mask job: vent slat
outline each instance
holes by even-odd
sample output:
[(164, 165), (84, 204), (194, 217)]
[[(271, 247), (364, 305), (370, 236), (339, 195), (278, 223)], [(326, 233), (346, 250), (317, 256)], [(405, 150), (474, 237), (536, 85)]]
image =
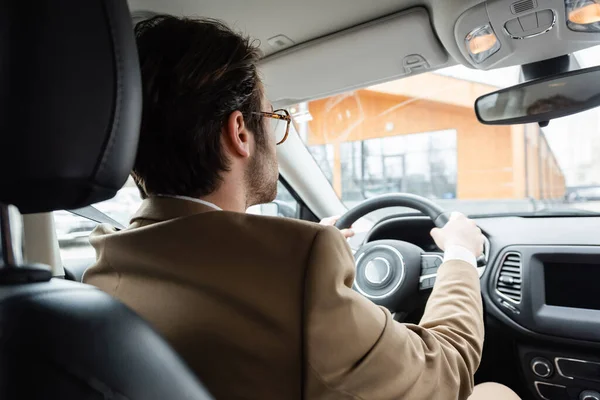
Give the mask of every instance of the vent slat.
[(513, 279), (513, 281), (512, 282), (508, 282), (499, 280), (498, 282), (499, 286), (500, 284), (511, 287), (514, 286), (519, 285), (521, 284), (521, 280), (517, 278), (518, 279)]
[(506, 285), (512, 285), (519, 284), (521, 283), (521, 279), (518, 277), (510, 277), (510, 279), (499, 279), (498, 282)]
[(512, 285), (504, 284), (500, 282), (498, 285), (498, 288), (504, 288), (518, 290), (520, 291), (521, 287), (520, 285)]
[(506, 259), (505, 262), (506, 265), (513, 266), (519, 266), (520, 264), (520, 260), (518, 259)]
[(504, 270), (504, 268), (501, 272), (501, 275), (505, 274), (508, 275), (515, 275), (520, 276), (520, 269), (514, 270)]
[(521, 263), (520, 264), (520, 260), (505, 260), (503, 264), (504, 265), (511, 267), (520, 267)]
[(499, 290), (501, 293), (505, 293), (512, 294), (520, 296), (520, 290), (508, 288), (502, 287), (500, 287)]
[(521, 267), (521, 258), (520, 254), (511, 253), (505, 256), (502, 263), (496, 284), (496, 290), (504, 296), (518, 303), (521, 301), (521, 285), (522, 281), (521, 274), (522, 274)]

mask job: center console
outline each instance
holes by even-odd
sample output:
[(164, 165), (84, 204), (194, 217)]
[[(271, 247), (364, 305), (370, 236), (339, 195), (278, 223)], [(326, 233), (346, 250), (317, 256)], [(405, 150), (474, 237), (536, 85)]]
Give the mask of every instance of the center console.
[(519, 346), (519, 353), (525, 378), (539, 399), (552, 400), (600, 400), (600, 358), (594, 355), (579, 353), (573, 353), (567, 350), (563, 351), (550, 350), (537, 347), (525, 346)]
[(553, 336), (600, 342), (600, 266), (600, 247), (586, 246), (512, 246), (505, 249), (501, 254), (490, 283), (491, 300), (510, 318), (522, 326), (532, 331)]
[[(501, 253), (490, 283), (491, 300), (512, 320), (530, 331), (552, 337), (600, 343), (600, 264), (600, 247), (588, 246), (510, 246)], [(563, 351), (521, 344), (518, 349), (524, 375), (528, 384), (538, 399), (557, 400), (600, 400), (600, 353), (578, 352), (568, 348)]]

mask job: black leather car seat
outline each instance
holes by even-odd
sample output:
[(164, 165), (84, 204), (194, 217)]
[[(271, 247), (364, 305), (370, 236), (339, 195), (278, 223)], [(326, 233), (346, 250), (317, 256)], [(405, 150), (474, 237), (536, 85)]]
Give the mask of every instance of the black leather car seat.
[(28, 264), (22, 260), (20, 213), (32, 213), (81, 207), (112, 197), (125, 181), (134, 162), (141, 114), (141, 91), (136, 49), (128, 7), (124, 0), (74, 0), (25, 2), (21, 0), (0, 0), (0, 213), (1, 257), (5, 263), (0, 268), (0, 399), (209, 399), (207, 393), (181, 360), (150, 326), (117, 300), (88, 285), (51, 278), (49, 267)]

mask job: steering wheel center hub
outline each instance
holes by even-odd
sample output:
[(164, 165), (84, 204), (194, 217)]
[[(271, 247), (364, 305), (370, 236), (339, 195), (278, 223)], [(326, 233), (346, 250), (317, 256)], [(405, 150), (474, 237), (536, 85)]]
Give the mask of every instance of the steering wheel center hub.
[(366, 264), (365, 269), (365, 277), (370, 284), (377, 285), (381, 285), (385, 284), (387, 280), (391, 277), (391, 267), (389, 262), (386, 258), (380, 257), (375, 257)]
[(414, 294), (418, 290), (421, 267), (421, 249), (410, 243), (393, 240), (381, 240), (366, 244), (355, 254), (356, 262), (356, 271), (354, 285), (354, 289), (377, 304), (387, 307), (391, 311), (405, 310), (410, 308)]

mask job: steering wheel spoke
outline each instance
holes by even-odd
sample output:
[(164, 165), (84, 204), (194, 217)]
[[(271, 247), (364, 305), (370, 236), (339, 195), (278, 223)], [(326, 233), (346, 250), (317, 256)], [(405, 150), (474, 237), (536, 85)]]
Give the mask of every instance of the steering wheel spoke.
[(423, 253), (421, 256), (421, 274), (419, 278), (419, 290), (427, 290), (433, 288), (437, 276), (437, 272), (443, 261), (443, 253), (433, 252), (428, 253)]
[[(430, 252), (421, 254), (421, 274), (419, 278), (419, 290), (428, 290), (434, 287), (437, 276), (438, 269), (442, 265), (444, 258), (443, 253), (435, 252)], [(486, 267), (487, 259), (484, 255), (477, 259), (477, 271), (480, 278), (485, 271)], [(485, 251), (488, 252), (489, 244), (488, 244)]]

